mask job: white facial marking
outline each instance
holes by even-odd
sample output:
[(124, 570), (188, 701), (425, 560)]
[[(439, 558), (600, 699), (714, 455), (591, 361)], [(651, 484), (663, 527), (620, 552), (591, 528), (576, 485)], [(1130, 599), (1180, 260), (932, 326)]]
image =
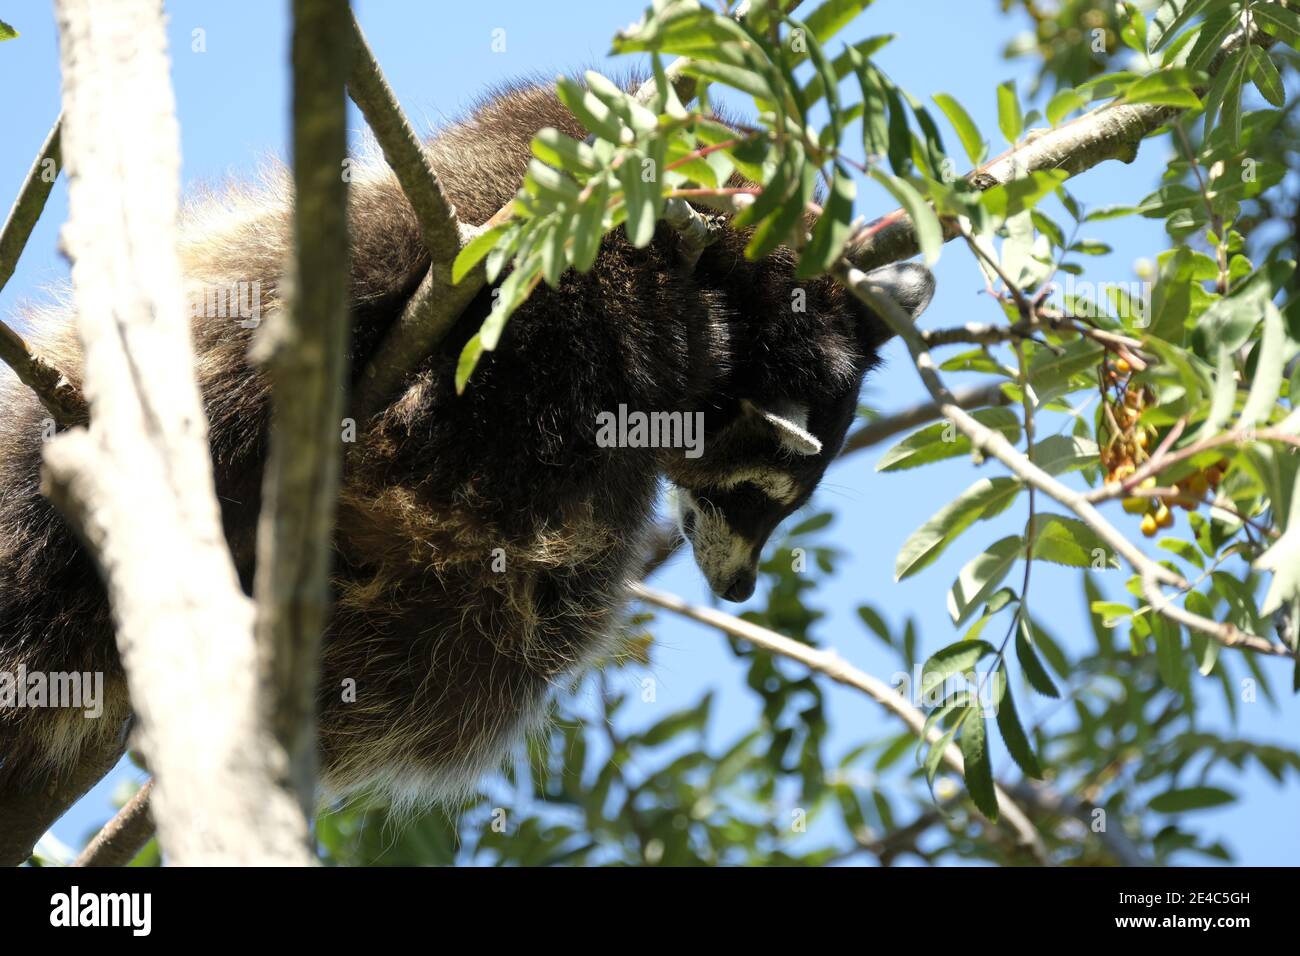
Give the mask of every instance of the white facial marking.
[(729, 490), (746, 483), (755, 485), (764, 495), (781, 504), (790, 504), (799, 496), (799, 490), (795, 481), (789, 474), (775, 469), (765, 469), (758, 467), (753, 467), (736, 471), (717, 482), (718, 487)]
[(714, 592), (721, 595), (740, 574), (752, 571), (751, 561), (752, 543), (734, 532), (720, 511), (685, 489), (677, 489), (676, 508), (678, 525), (683, 534), (691, 543), (696, 562)]

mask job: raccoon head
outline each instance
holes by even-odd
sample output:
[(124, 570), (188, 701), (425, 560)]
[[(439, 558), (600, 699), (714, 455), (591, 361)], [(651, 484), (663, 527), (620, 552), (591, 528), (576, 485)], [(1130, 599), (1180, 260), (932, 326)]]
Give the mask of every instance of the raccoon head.
[[(813, 321), (792, 322), (776, 317), (771, 322), (795, 327), (804, 338), (798, 342), (748, 342), (732, 359), (736, 365), (726, 391), (712, 412), (699, 459), (670, 470), (677, 523), (712, 591), (726, 601), (746, 601), (754, 591), (761, 551), (778, 524), (809, 500), (831, 461), (837, 456), (857, 410), (859, 389), (865, 373), (879, 361), (875, 349), (888, 337), (880, 320), (834, 289), (827, 289)], [(906, 263), (875, 270), (870, 276), (915, 318), (928, 305), (935, 282), (925, 267)]]

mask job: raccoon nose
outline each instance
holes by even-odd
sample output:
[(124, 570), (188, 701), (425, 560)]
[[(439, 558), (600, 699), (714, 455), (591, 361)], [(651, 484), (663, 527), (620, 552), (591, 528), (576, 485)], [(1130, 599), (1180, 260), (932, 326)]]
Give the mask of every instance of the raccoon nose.
[(749, 572), (741, 572), (727, 587), (722, 595), (725, 600), (738, 603), (748, 600), (755, 590), (756, 578), (754, 574)]

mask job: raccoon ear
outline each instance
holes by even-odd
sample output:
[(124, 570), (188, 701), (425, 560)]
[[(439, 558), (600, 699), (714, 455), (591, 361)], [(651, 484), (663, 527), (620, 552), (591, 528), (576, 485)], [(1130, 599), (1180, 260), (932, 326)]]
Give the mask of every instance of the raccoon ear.
[(762, 407), (748, 400), (743, 400), (742, 405), (747, 413), (758, 416), (775, 430), (779, 441), (791, 453), (803, 456), (818, 455), (822, 449), (822, 444), (807, 428), (809, 410), (807, 405), (796, 402), (775, 403), (770, 407)]

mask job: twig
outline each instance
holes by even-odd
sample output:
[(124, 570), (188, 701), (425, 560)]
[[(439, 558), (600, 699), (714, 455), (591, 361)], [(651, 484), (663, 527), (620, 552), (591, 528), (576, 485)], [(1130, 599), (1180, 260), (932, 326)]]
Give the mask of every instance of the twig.
[[(898, 434), (943, 417), (940, 404), (930, 400), (868, 423), (849, 435), (841, 452), (841, 457), (864, 449), (884, 441)], [(977, 409), (1010, 404), (1010, 400), (1004, 391), (1001, 382), (958, 390), (953, 393), (956, 404), (965, 409)]]
[(451, 281), (451, 266), (464, 241), (477, 232), (458, 223), (454, 206), (449, 202), (419, 140), (402, 111), (354, 17), (349, 17), (353, 57), (348, 79), (348, 93), (366, 118), (416, 215), (430, 258), (430, 269), (400, 317), (377, 348), (357, 382), (352, 404), (352, 416), (361, 422), (381, 410), (413, 370), (434, 351), (486, 281), (481, 265), (455, 285)]
[[(925, 733), (926, 716), (885, 682), (848, 664), (834, 650), (814, 648), (740, 618), (713, 609), (692, 605), (676, 595), (636, 583), (628, 585), (632, 595), (638, 599), (713, 627), (771, 652), (795, 661), (837, 682), (861, 691), (904, 722), (918, 738)], [(1046, 848), (1033, 825), (1000, 785), (995, 784), (998, 806), (1002, 816), (1015, 831), (1019, 841), (1041, 864), (1050, 863)], [(957, 745), (950, 743), (944, 748), (942, 760), (952, 771), (964, 776), (964, 762)], [(936, 728), (932, 728), (926, 740), (935, 745), (944, 735)]]
[(72, 865), (76, 867), (120, 867), (129, 864), (154, 835), (155, 829), (149, 805), (154, 783), (151, 778), (130, 798), (112, 819), (105, 824), (80, 853)]
[(1233, 429), (1192, 444), (1176, 451), (1170, 451), (1162, 444), (1163, 451), (1159, 450), (1129, 477), (1119, 482), (1114, 482), (1092, 490), (1084, 496), (1089, 502), (1099, 502), (1131, 495), (1146, 479), (1199, 454), (1227, 445), (1236, 445), (1253, 441), (1276, 441), (1300, 448), (1300, 435), (1280, 427), (1258, 428), (1252, 427)]
[(347, 21), (351, 45), (347, 84), (348, 93), (365, 117), (417, 218), (426, 247), (434, 261), (450, 263), (461, 247), (455, 209), (445, 195), (420, 141), (404, 114), (354, 16), (349, 14)]
[[(42, 212), (61, 163), (61, 116), (53, 125), (17, 196), (0, 233), (0, 290), (7, 284)], [(0, 321), (0, 359), (11, 367), (21, 382), (32, 389), (60, 429), (86, 422), (85, 399), (69, 376), (31, 348), (19, 334)]]
[(29, 171), (0, 233), (0, 290), (6, 285), (13, 272), (33, 229), (43, 210), (62, 163), (61, 146), (61, 132), (62, 116), (60, 115), (51, 128), (35, 161)]

